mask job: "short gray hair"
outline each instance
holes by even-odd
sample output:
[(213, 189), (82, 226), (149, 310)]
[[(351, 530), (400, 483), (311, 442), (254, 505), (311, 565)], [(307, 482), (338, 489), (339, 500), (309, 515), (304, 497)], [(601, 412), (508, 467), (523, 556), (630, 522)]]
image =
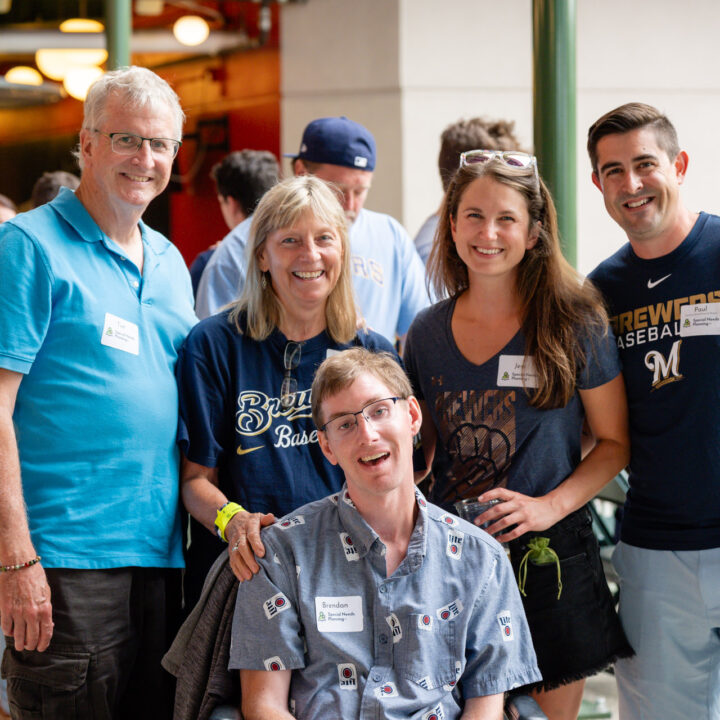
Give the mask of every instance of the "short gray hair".
[[(94, 130), (103, 124), (105, 119), (104, 113), (108, 100), (115, 95), (121, 97), (129, 108), (150, 108), (154, 110), (164, 110), (169, 108), (172, 114), (175, 135), (174, 139), (181, 140), (185, 116), (176, 93), (164, 79), (149, 69), (137, 66), (130, 66), (107, 72), (91, 85), (84, 103), (84, 114), (82, 130)], [(83, 164), (78, 146), (75, 153), (81, 168)]]

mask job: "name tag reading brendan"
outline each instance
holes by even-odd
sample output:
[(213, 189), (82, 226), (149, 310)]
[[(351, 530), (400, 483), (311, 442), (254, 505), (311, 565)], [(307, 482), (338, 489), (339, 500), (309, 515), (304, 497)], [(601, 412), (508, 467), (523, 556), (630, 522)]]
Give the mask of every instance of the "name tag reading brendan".
[(106, 313), (101, 339), (101, 344), (109, 347), (136, 355), (139, 355), (139, 330), (136, 324), (121, 318), (110, 313)]
[(538, 388), (538, 378), (533, 359), (534, 358), (521, 355), (501, 355), (498, 362), (498, 370), (497, 383), (498, 387), (503, 387)]
[(338, 596), (336, 597), (316, 597), (315, 602), (317, 627), (319, 632), (361, 632), (363, 628), (362, 596)]

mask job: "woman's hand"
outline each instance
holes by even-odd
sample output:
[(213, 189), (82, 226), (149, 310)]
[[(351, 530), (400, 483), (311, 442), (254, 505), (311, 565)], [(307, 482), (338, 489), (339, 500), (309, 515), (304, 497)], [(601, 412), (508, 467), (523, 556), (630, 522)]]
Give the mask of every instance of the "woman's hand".
[(240, 582), (251, 579), (253, 575), (259, 571), (259, 566), (255, 558), (265, 556), (265, 549), (260, 538), (260, 528), (271, 525), (277, 520), (273, 513), (252, 513), (242, 510), (233, 516), (225, 528), (225, 536), (228, 540), (228, 550), (231, 567), (235, 575)]
[(474, 523), (479, 526), (490, 523), (485, 529), (500, 542), (506, 543), (530, 531), (540, 531), (548, 529), (560, 520), (563, 516), (562, 512), (555, 507), (549, 495), (536, 498), (504, 488), (496, 488), (482, 494), (478, 499), (481, 503), (496, 499), (501, 501), (475, 518)]

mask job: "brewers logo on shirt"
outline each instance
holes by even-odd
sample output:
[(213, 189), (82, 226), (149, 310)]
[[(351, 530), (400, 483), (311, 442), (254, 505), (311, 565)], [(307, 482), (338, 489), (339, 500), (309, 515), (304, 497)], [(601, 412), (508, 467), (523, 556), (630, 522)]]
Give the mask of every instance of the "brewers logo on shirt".
[(440, 608), (435, 612), (439, 620), (446, 621), (457, 617), (463, 610), (463, 605), (460, 599), (457, 599), (447, 605)]
[(346, 489), (343, 493), (343, 501), (348, 505), (353, 508), (355, 508), (355, 505), (348, 493)]
[(393, 612), (391, 615), (385, 618), (392, 631), (393, 643), (399, 642), (402, 638), (402, 630), (401, 626), (397, 617)]
[(443, 524), (454, 527), (458, 525), (458, 520), (454, 516), (447, 513), (445, 513), (440, 516), (440, 520)]
[(342, 532), (339, 534), (345, 555), (347, 561), (359, 561), (360, 558), (357, 550), (355, 547), (352, 539), (348, 533)]
[(280, 592), (270, 598), (263, 603), (264, 612), (267, 618), (271, 619), (281, 612), (290, 607), (290, 603), (284, 594)]
[(462, 552), (462, 548), (464, 540), (464, 533), (458, 530), (453, 529), (448, 531), (448, 536), (446, 548), (446, 554), (453, 559), (460, 559)]
[(335, 493), (335, 494), (329, 496), (328, 499), (337, 506), (339, 498), (339, 493)]
[(511, 614), (509, 610), (506, 610), (497, 615), (497, 620), (500, 626), (503, 641), (508, 642), (512, 641), (514, 637), (511, 618)]
[(276, 671), (285, 670), (286, 668), (279, 656), (274, 656), (263, 660), (266, 671)]
[(398, 693), (397, 689), (394, 683), (388, 682), (375, 689), (374, 693), (377, 698), (392, 697), (397, 697)]
[(417, 681), (417, 684), (425, 690), (429, 690), (433, 689), (431, 680), (429, 676), (424, 676)]
[(357, 690), (358, 685), (357, 682), (357, 674), (355, 666), (353, 663), (341, 663), (337, 665), (340, 689), (343, 690)]
[(418, 628), (422, 630), (431, 631), (433, 626), (433, 617), (428, 614), (422, 614), (418, 616)]
[(283, 531), (296, 526), (305, 524), (304, 516), (299, 515), (297, 516), (293, 516), (283, 519), (278, 525)]
[(430, 711), (422, 716), (422, 720), (444, 720), (445, 716), (442, 705), (438, 705)]

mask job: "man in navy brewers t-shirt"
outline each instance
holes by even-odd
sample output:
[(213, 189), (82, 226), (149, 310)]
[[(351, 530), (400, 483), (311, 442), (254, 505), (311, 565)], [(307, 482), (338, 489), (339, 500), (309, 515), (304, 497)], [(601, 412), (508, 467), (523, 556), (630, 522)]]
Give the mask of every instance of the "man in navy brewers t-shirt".
[(656, 108), (631, 102), (604, 115), (589, 130), (588, 147), (593, 169), (592, 181), (601, 190), (608, 213), (626, 232), (629, 242), (589, 275), (606, 297), (624, 369), (630, 412), (631, 447), (630, 486), (619, 544), (613, 559), (621, 580), (620, 618), (637, 656), (616, 663), (621, 718), (720, 718), (720, 371), (720, 217), (689, 211), (679, 194), (688, 166), (688, 154), (680, 150), (674, 126)]

